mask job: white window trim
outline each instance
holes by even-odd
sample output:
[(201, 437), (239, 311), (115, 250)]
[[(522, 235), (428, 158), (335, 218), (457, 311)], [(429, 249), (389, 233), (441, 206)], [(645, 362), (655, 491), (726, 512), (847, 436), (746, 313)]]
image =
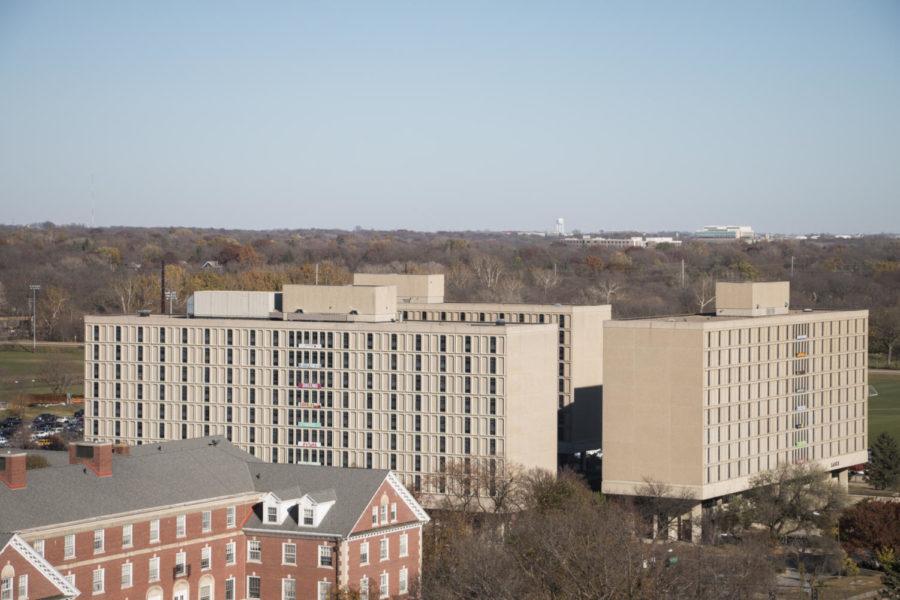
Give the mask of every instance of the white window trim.
[(150, 521), (149, 528), (149, 543), (160, 543), (160, 519), (155, 519)]
[(400, 535), (399, 542), (399, 555), (402, 559), (408, 557), (409, 553), (409, 535), (405, 533)]
[(28, 586), (29, 588), (28, 573), (20, 575), (19, 574), (17, 586), (18, 590), (18, 596), (19, 600), (28, 600)]
[(398, 593), (402, 595), (408, 594), (409, 588), (408, 574), (408, 570), (405, 566), (400, 569), (398, 577)]
[(285, 589), (288, 582), (293, 582), (294, 587), (293, 600), (297, 600), (297, 580), (290, 577), (282, 578), (282, 600), (291, 600), (288, 596)]
[[(93, 554), (103, 554), (105, 551), (105, 529), (98, 529), (93, 531)], [(99, 542), (99, 548), (98, 545), (98, 540)]]
[[(133, 524), (127, 524), (122, 526), (122, 548), (129, 548), (133, 547)], [(129, 533), (126, 537), (126, 530)]]
[[(360, 543), (360, 566), (364, 566), (370, 564), (370, 546), (368, 541)], [(365, 547), (365, 562), (362, 561), (363, 555), (363, 547)]]
[[(333, 548), (326, 544), (320, 544), (318, 547), (318, 566), (321, 568), (332, 568), (334, 565), (334, 555)], [(323, 558), (323, 549), (327, 549), (328, 555), (331, 559), (332, 564), (328, 565), (323, 564), (322, 560)]]
[[(246, 593), (248, 600), (259, 600), (261, 597), (261, 580), (260, 576), (256, 575), (247, 575), (246, 589)], [(251, 579), (255, 579), (259, 580), (259, 584), (260, 594), (259, 596), (250, 596), (250, 583)]]
[[(201, 571), (209, 571), (212, 567), (212, 551), (211, 547), (207, 545), (201, 549), (201, 557), (200, 561)], [(203, 565), (204, 559), (207, 563), (205, 567)]]
[(207, 533), (212, 530), (212, 511), (207, 510), (202, 512), (201, 517), (201, 528), (202, 532)]
[(230, 529), (236, 527), (236, 506), (229, 506), (226, 510), (226, 527)]
[(381, 572), (379, 579), (379, 599), (389, 598), (389, 574), (386, 572)]
[[(390, 560), (390, 545), (389, 538), (386, 537), (379, 540), (379, 562), (384, 562)], [(382, 549), (384, 549), (384, 553), (382, 553)]]
[[(102, 567), (98, 567), (92, 571), (92, 595), (99, 595), (105, 593), (105, 569)], [(98, 579), (97, 575), (99, 572), (99, 583), (100, 585), (99, 590), (97, 587)]]
[[(74, 534), (67, 534), (64, 539), (64, 559), (74, 559), (76, 556), (76, 539)], [(68, 543), (71, 539), (71, 545)]]
[(184, 538), (187, 534), (187, 530), (186, 515), (182, 514), (176, 517), (176, 538)]
[(232, 594), (232, 600), (237, 596), (236, 589), (236, 581), (235, 577), (229, 577), (225, 579), (223, 586), (223, 594), (227, 593), (228, 582), (231, 582)]
[[(297, 545), (292, 542), (283, 542), (282, 547), (282, 565), (297, 566)], [(293, 546), (293, 562), (287, 562), (287, 549), (289, 546)]]
[[(261, 543), (257, 540), (247, 540), (247, 562), (256, 563), (262, 563), (261, 548)], [(254, 546), (258, 549), (254, 552), (260, 557), (256, 558), (251, 558), (251, 552), (252, 554), (251, 546)]]
[[(129, 562), (124, 562), (121, 566), (121, 578), (122, 580), (121, 585), (122, 589), (132, 588), (133, 584), (133, 563)], [(127, 571), (128, 577), (126, 582), (125, 575)]]
[[(160, 565), (160, 558), (155, 556), (149, 559), (148, 566), (148, 582), (157, 582), (161, 580)], [(153, 576), (154, 572), (153, 566), (155, 563), (155, 569), (156, 577)]]
[[(226, 544), (225, 564), (230, 566), (236, 564), (236, 542), (231, 541)], [(230, 555), (230, 561), (229, 558), (229, 549), (231, 550)]]

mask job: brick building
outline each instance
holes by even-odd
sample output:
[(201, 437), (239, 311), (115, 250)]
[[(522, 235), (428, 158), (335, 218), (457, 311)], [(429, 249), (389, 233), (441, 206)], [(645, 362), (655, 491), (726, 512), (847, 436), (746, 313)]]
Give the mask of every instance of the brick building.
[(421, 528), (429, 518), (391, 471), (265, 463), (245, 453), (222, 438), (212, 437), (124, 448), (107, 443), (83, 443), (71, 446), (68, 465), (25, 472), (26, 453), (7, 449), (0, 456), (0, 554), (0, 598), (7, 600), (89, 597), (97, 599), (154, 600), (325, 599), (337, 588), (359, 589), (363, 598), (403, 597), (418, 578), (421, 565)]

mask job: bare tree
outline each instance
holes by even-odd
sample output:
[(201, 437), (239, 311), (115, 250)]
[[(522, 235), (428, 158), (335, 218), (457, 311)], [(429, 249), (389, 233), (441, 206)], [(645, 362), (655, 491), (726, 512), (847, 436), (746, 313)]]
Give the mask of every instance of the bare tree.
[(560, 284), (560, 278), (556, 264), (554, 264), (552, 269), (544, 269), (536, 268), (531, 270), (531, 275), (536, 285), (541, 291), (542, 302), (546, 302), (550, 292)]
[(715, 301), (715, 282), (713, 278), (705, 274), (693, 285), (693, 289), (699, 313), (703, 313), (708, 305)]
[(60, 353), (56, 352), (49, 352), (43, 362), (40, 368), (39, 375), (40, 381), (49, 387), (52, 394), (59, 395), (67, 393), (71, 387), (77, 381), (77, 374), (68, 366)]
[(872, 322), (871, 332), (875, 341), (885, 349), (887, 356), (887, 366), (891, 368), (893, 350), (900, 341), (900, 306), (896, 306), (878, 310), (874, 312)]
[(70, 295), (65, 289), (55, 286), (48, 286), (43, 292), (39, 299), (38, 316), (44, 327), (46, 337), (53, 340), (56, 335), (59, 325), (61, 321), (64, 317), (69, 305), (70, 299)]
[(477, 256), (473, 261), (471, 265), (475, 275), (484, 288), (491, 290), (495, 289), (503, 277), (505, 269), (503, 264), (497, 257), (490, 255), (485, 254)]
[(605, 304), (611, 304), (612, 302), (613, 296), (620, 293), (623, 287), (622, 283), (614, 279), (608, 277), (602, 279), (597, 282), (597, 289), (603, 299)]
[(654, 540), (664, 540), (668, 538), (680, 519), (691, 512), (699, 502), (693, 492), (685, 488), (678, 488), (644, 477), (644, 483), (636, 488), (634, 504), (644, 523), (650, 526), (651, 535)]

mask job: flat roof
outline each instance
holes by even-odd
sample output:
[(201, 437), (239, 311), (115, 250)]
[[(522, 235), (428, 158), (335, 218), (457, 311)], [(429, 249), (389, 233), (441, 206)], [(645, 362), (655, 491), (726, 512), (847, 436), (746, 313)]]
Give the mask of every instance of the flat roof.
[(620, 327), (649, 326), (655, 324), (663, 325), (667, 324), (676, 325), (681, 324), (694, 327), (710, 324), (726, 324), (730, 322), (740, 322), (753, 321), (762, 325), (774, 321), (788, 320), (797, 322), (819, 318), (825, 316), (838, 316), (861, 317), (868, 316), (868, 309), (827, 310), (796, 309), (790, 310), (787, 314), (755, 316), (733, 315), (695, 314), (649, 317), (639, 317), (606, 321), (604, 325), (610, 327)]

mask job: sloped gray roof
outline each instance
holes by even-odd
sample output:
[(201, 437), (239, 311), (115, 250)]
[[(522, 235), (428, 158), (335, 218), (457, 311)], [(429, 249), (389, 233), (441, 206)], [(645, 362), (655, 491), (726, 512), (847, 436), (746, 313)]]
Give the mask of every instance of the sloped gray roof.
[(4, 548), (12, 537), (13, 537), (14, 533), (0, 531), (0, 551)]
[(318, 528), (303, 528), (303, 530), (348, 535), (368, 502), (388, 475), (389, 471), (265, 463), (240, 450), (222, 437), (177, 441), (133, 447), (128, 455), (113, 455), (113, 476), (101, 479), (80, 465), (68, 465), (28, 471), (27, 487), (14, 491), (0, 484), (0, 531), (17, 532), (33, 528), (89, 519), (246, 493), (263, 493), (277, 490), (289, 494), (282, 499), (301, 497), (308, 493), (318, 497), (335, 499), (336, 503)]

